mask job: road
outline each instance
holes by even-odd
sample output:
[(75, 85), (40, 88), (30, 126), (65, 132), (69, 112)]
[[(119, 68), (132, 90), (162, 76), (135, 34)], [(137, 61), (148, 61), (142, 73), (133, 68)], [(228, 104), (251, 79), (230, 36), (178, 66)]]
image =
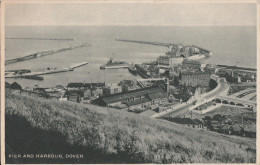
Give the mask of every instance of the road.
[(229, 86), (227, 82), (226, 83), (225, 78), (219, 78), (218, 81), (218, 86), (213, 90), (209, 92), (202, 95), (201, 97), (207, 100), (210, 99), (211, 99), (217, 96), (222, 95), (226, 95), (225, 92), (227, 92), (229, 88)]
[[(190, 109), (188, 108), (194, 107), (193, 102), (197, 100), (193, 99), (188, 102), (190, 103), (184, 103), (180, 104), (180, 103), (171, 107), (167, 110), (153, 115), (151, 117), (157, 118), (161, 118), (167, 115), (171, 114), (171, 116), (177, 116), (183, 113), (184, 113)], [(225, 80), (225, 78), (218, 78), (217, 83), (218, 81), (218, 84), (216, 88), (211, 91), (200, 96), (199, 101), (203, 102), (214, 99), (216, 96), (225, 95), (229, 88), (229, 86)]]

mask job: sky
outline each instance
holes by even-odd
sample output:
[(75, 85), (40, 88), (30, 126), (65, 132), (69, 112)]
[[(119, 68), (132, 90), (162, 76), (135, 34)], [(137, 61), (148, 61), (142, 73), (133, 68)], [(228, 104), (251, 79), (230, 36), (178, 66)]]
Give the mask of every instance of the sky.
[(17, 4), (13, 3), (6, 4), (5, 12), (6, 11), (6, 26), (19, 26), (30, 25), (34, 26), (47, 25), (97, 25), (95, 26), (104, 25), (119, 25), (134, 26), (138, 25), (157, 26), (256, 26), (256, 4), (252, 3), (182, 3), (154, 3), (148, 3), (47, 3), (37, 3), (29, 4), (21, 3)]

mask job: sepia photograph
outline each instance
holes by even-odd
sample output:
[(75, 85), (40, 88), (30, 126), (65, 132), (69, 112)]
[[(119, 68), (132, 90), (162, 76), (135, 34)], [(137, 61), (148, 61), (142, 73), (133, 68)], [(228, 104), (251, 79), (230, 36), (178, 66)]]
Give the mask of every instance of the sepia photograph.
[(257, 34), (258, 30), (257, 11), (258, 4), (256, 0), (235, 2), (211, 1), (154, 1), (150, 0), (104, 1), (95, 0), (63, 1), (23, 0), (19, 1), (3, 0), (1, 13), (5, 19), (0, 21), (4, 31), (1, 40), (4, 44), (1, 48), (4, 71), (2, 77), (1, 93), (4, 97), (1, 120), (5, 124), (2, 128), (2, 138), (6, 139), (1, 145), (5, 164), (143, 164), (216, 163), (220, 164), (243, 163), (257, 164), (257, 89)]

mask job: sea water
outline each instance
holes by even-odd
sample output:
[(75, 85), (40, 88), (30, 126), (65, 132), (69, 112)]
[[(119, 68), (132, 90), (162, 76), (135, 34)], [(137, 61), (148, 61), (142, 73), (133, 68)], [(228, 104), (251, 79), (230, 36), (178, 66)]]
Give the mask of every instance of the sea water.
[(156, 42), (171, 43), (193, 44), (212, 51), (214, 56), (203, 60), (206, 63), (232, 65), (245, 67), (256, 68), (256, 27), (239, 26), (231, 27), (183, 27), (161, 26), (6, 26), (6, 38), (73, 38), (73, 41), (41, 40), (6, 39), (6, 59), (10, 59), (25, 56), (34, 53), (49, 50), (55, 50), (85, 43), (91, 44), (91, 46), (71, 50), (50, 55), (30, 60), (12, 64), (6, 66), (6, 70), (15, 69), (30, 69), (33, 71), (40, 71), (44, 70), (48, 67), (66, 68), (71, 65), (87, 61), (89, 64), (75, 69), (74, 71), (47, 75), (43, 75), (44, 81), (31, 80), (18, 78), (14, 79), (6, 79), (7, 82), (11, 83), (15, 81), (19, 83), (24, 87), (32, 87), (36, 85), (43, 87), (51, 87), (59, 84), (66, 85), (71, 82), (96, 82), (117, 83), (124, 79), (137, 79), (141, 77), (130, 74), (127, 69), (120, 69), (100, 70), (100, 66), (106, 64), (109, 59), (112, 58), (132, 63), (150, 62), (156, 60), (157, 57), (166, 53), (167, 47), (115, 41), (116, 38)]

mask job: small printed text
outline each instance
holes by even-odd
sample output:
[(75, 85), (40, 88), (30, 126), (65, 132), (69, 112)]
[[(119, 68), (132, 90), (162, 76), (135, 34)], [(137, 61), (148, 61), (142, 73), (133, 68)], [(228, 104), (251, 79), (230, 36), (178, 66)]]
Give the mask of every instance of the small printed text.
[(47, 158), (48, 159), (82, 159), (84, 158), (84, 154), (8, 154), (8, 158), (20, 159), (27, 158), (31, 159), (36, 158), (43, 159)]

